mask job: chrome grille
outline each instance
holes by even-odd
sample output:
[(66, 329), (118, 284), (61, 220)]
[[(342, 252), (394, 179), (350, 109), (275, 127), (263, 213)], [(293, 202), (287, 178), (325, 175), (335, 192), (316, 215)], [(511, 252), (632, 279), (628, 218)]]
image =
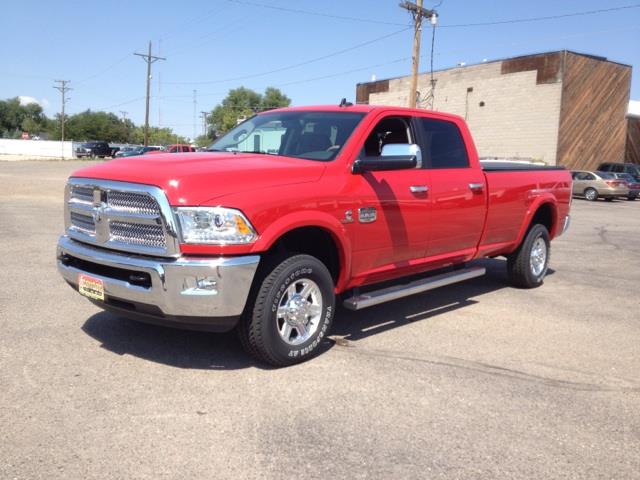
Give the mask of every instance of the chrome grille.
[(123, 211), (131, 213), (140, 213), (148, 215), (156, 215), (160, 214), (160, 208), (156, 201), (149, 195), (129, 192), (117, 191), (108, 191), (107, 196), (107, 205), (111, 208), (118, 211)]
[(71, 198), (77, 201), (90, 204), (93, 203), (94, 198), (93, 197), (93, 193), (94, 189), (92, 187), (80, 186), (73, 186), (71, 192)]
[(81, 231), (91, 234), (95, 234), (95, 223), (93, 218), (91, 215), (87, 215), (75, 212), (71, 212), (70, 217), (71, 223), (73, 227)]
[(73, 239), (98, 246), (129, 252), (160, 256), (179, 256), (180, 252), (175, 221), (171, 208), (164, 193), (159, 187), (104, 180), (73, 178), (68, 183), (65, 196), (66, 200), (66, 209), (65, 214), (67, 233)]
[(110, 235), (111, 239), (120, 242), (136, 245), (155, 248), (166, 248), (166, 242), (162, 226), (158, 225), (146, 225), (127, 222), (113, 221), (110, 224)]

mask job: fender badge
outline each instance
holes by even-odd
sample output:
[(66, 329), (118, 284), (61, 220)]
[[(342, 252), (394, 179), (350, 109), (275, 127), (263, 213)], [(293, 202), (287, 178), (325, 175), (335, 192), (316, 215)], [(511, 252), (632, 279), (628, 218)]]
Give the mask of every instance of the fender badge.
[(345, 212), (344, 219), (341, 220), (341, 223), (345, 224), (348, 223), (353, 223), (353, 211), (351, 210), (346, 210)]
[(360, 223), (371, 223), (377, 220), (377, 212), (376, 208), (372, 207), (366, 207), (358, 209), (358, 218)]

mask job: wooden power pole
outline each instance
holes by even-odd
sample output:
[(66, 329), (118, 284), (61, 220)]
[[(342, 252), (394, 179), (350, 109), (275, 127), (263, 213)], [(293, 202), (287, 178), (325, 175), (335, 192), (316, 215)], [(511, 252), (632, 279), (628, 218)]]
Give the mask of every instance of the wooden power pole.
[(61, 141), (64, 142), (65, 134), (65, 109), (66, 103), (68, 99), (66, 95), (68, 91), (73, 90), (67, 85), (71, 82), (68, 80), (56, 80), (53, 82), (57, 84), (52, 87), (61, 92)]
[(148, 146), (148, 138), (149, 118), (150, 96), (151, 70), (151, 64), (159, 60), (167, 60), (163, 57), (154, 56), (151, 54), (152, 50), (152, 44), (150, 40), (147, 54), (134, 53), (134, 55), (139, 56), (144, 59), (147, 64), (146, 94), (145, 118), (144, 133), (144, 146)]
[(400, 7), (405, 9), (412, 14), (414, 22), (414, 34), (412, 58), (412, 75), (410, 85), (408, 107), (413, 108), (417, 107), (416, 106), (418, 69), (419, 65), (420, 47), (420, 43), (423, 18), (434, 18), (438, 14), (433, 10), (423, 8), (423, 0), (416, 0), (416, 3), (406, 1), (400, 2)]

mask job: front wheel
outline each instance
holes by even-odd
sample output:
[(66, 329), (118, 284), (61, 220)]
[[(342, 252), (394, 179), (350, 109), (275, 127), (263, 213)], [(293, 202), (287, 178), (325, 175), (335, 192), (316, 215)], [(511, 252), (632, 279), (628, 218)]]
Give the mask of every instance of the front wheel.
[(326, 337), (331, 326), (335, 309), (334, 283), (331, 275), (325, 265), (314, 257), (307, 255), (294, 255), (270, 267), (266, 268), (254, 289), (248, 305), (238, 327), (238, 334), (245, 350), (259, 360), (275, 366), (286, 366), (304, 361), (318, 354), (321, 341)]
[(507, 267), (510, 283), (515, 286), (521, 288), (534, 288), (542, 285), (544, 278), (547, 273), (550, 253), (550, 243), (548, 231), (544, 225), (536, 224), (530, 229), (520, 247), (513, 253), (507, 257)]

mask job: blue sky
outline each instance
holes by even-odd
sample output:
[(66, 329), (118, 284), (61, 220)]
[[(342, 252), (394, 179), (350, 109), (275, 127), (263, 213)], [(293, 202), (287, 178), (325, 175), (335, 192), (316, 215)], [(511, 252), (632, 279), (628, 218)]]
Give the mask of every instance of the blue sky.
[[(153, 53), (167, 57), (167, 61), (154, 63), (152, 90), (151, 125), (170, 126), (179, 133), (190, 137), (193, 131), (193, 89), (197, 90), (197, 111), (210, 110), (232, 88), (242, 85), (262, 92), (268, 86), (280, 87), (296, 105), (336, 103), (343, 97), (354, 99), (357, 82), (409, 74), (412, 31), (398, 32), (410, 24), (409, 14), (398, 6), (399, 0), (260, 0), (106, 1), (25, 1), (3, 2), (0, 35), (0, 98), (29, 95), (42, 103), (48, 116), (59, 111), (60, 95), (52, 87), (54, 78), (72, 80), (68, 113), (92, 110), (126, 111), (129, 118), (140, 124), (144, 118), (145, 63), (132, 52), (146, 52), (148, 41), (153, 41)], [(424, 0), (427, 8), (439, 3), (439, 25), (436, 35), (434, 65), (436, 69), (531, 53), (567, 49), (602, 56), (640, 69), (640, 8), (542, 21), (485, 26), (453, 27), (453, 25), (557, 15), (638, 4), (639, 0), (556, 0), (520, 1)], [(360, 21), (310, 15), (238, 3), (246, 2), (364, 19)], [(425, 27), (420, 71), (428, 69), (430, 30)], [(633, 72), (631, 99), (640, 100), (640, 72)], [(337, 55), (328, 56), (364, 43), (368, 44)], [(201, 134), (201, 119), (196, 119), (197, 134)], [(390, 35), (383, 40), (367, 43), (384, 35)]]

